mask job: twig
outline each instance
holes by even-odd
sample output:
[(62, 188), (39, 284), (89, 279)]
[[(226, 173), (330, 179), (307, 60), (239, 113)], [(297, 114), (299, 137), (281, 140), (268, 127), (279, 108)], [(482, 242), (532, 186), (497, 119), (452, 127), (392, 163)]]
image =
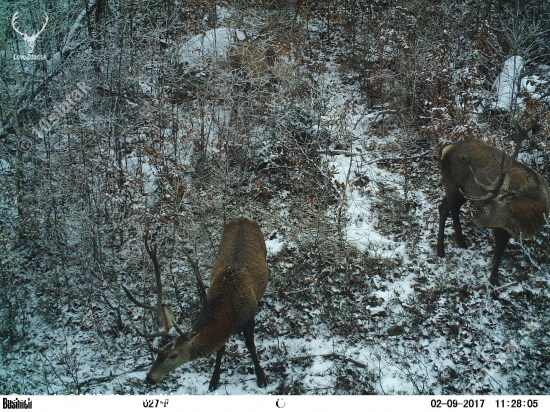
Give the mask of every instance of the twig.
[(397, 161), (402, 162), (406, 160), (418, 160), (431, 154), (433, 153), (430, 151), (428, 151), (421, 154), (415, 156), (405, 157), (385, 158), (376, 159), (368, 163), (369, 164), (384, 162), (393, 162)]
[[(400, 162), (414, 160), (418, 160), (425, 157), (433, 153), (430, 151), (428, 151), (414, 156), (406, 157), (400, 157), (382, 158), (371, 160), (366, 164), (371, 164), (385, 162)], [(346, 150), (331, 150), (329, 151), (323, 151), (323, 153), (333, 156), (336, 155), (343, 155), (348, 157), (352, 157), (359, 156), (363, 157), (365, 153), (357, 153)]]
[(329, 358), (337, 358), (341, 360), (353, 363), (353, 364), (362, 368), (368, 368), (368, 365), (362, 363), (356, 360), (334, 352), (330, 352), (332, 353), (317, 355), (306, 355), (292, 358), (293, 361), (306, 359), (310, 359), (316, 356), (321, 356), (326, 359)]
[(57, 371), (48, 357), (44, 355), (43, 351), (39, 350), (38, 351), (38, 352), (42, 357), (49, 365), (53, 373), (59, 380), (64, 387), (70, 392), (70, 387), (62, 378)]
[(368, 365), (367, 365), (356, 360), (348, 357), (346, 357), (343, 355), (338, 354), (334, 352), (320, 356), (327, 358), (335, 357), (341, 360), (353, 363), (353, 364), (362, 368), (368, 368)]
[(91, 378), (85, 381), (81, 382), (78, 386), (79, 391), (80, 393), (80, 389), (84, 386), (91, 383), (100, 383), (109, 381), (115, 378), (116, 376), (112, 375), (96, 378)]
[(517, 281), (515, 281), (497, 288), (494, 289), (495, 292), (499, 292), (504, 291), (510, 288), (511, 287), (516, 286), (520, 283)]
[(79, 390), (79, 394), (80, 393), (80, 389), (84, 386), (93, 383), (101, 383), (110, 381), (125, 374), (134, 372), (142, 369), (151, 365), (150, 361), (149, 363), (144, 363), (139, 365), (128, 371), (115, 375), (111, 373), (107, 376), (100, 377), (96, 378), (91, 378), (78, 384), (77, 386)]

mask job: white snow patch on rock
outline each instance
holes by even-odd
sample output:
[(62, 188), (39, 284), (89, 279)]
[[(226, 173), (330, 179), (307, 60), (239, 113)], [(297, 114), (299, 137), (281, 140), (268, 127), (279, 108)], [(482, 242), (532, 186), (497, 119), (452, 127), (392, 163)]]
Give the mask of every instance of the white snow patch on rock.
[(186, 70), (191, 70), (201, 66), (201, 65), (210, 60), (223, 60), (227, 59), (227, 53), (232, 45), (236, 42), (244, 40), (246, 37), (242, 31), (229, 29), (225, 27), (210, 30), (202, 34), (196, 35), (183, 44), (178, 53), (180, 63), (186, 64)]

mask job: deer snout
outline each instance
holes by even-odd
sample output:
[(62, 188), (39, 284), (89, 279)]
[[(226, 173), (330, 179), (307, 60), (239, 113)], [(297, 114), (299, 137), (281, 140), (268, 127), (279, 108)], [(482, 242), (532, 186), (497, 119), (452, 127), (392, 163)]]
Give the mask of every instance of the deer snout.
[(159, 382), (154, 380), (153, 380), (150, 375), (151, 374), (148, 374), (145, 379), (146, 384), (153, 385), (157, 383)]

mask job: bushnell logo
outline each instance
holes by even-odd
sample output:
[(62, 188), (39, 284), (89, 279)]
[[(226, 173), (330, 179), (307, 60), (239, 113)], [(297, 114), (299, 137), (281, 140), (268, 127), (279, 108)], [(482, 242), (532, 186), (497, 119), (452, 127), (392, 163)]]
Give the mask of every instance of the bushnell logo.
[(20, 35), (21, 35), (26, 43), (26, 55), (20, 55), (14, 54), (14, 60), (46, 60), (46, 55), (35, 55), (34, 50), (37, 38), (42, 32), (45, 28), (49, 20), (48, 15), (44, 12), (45, 19), (42, 28), (31, 35), (26, 34), (26, 32), (22, 32), (17, 26), (18, 11), (13, 16), (11, 21), (13, 29)]

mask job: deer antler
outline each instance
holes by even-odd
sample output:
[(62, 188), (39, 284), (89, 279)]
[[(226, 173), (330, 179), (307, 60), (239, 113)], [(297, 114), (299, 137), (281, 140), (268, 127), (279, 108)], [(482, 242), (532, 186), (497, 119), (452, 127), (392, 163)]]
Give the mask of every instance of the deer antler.
[[(197, 280), (197, 286), (198, 286), (201, 303), (201, 310), (198, 319), (194, 323), (188, 335), (190, 337), (191, 337), (196, 327), (201, 324), (206, 314), (207, 308), (207, 299), (206, 288), (202, 279), (198, 266), (188, 252), (184, 248), (183, 251), (191, 265), (193, 269), (195, 276)], [(183, 241), (177, 235), (178, 241)]]
[(275, 23), (278, 23), (278, 19), (274, 18), (272, 18), (259, 30), (258, 34), (261, 35), (265, 34), (266, 33), (273, 27)]
[(137, 300), (131, 293), (126, 286), (122, 285), (122, 287), (130, 300), (138, 306), (155, 312), (158, 324), (163, 330), (151, 333), (139, 331), (136, 327), (136, 331), (141, 337), (150, 338), (161, 336), (166, 336), (172, 326), (181, 334), (184, 334), (176, 323), (174, 314), (170, 307), (164, 304), (163, 303), (163, 290), (160, 272), (160, 265), (157, 256), (157, 244), (149, 248), (148, 239), (148, 235), (147, 233), (144, 240), (146, 251), (153, 263), (156, 278), (157, 300), (156, 305), (151, 305)]
[(199, 316), (192, 326), (190, 331), (190, 335), (192, 335), (198, 325), (199, 327), (207, 313), (207, 298), (205, 286), (203, 282), (197, 265), (189, 254), (184, 250), (184, 253), (188, 259), (192, 267), (196, 277), (199, 290), (200, 297), (201, 303), (201, 310)]
[[(201, 324), (206, 315), (207, 307), (207, 300), (206, 289), (201, 277), (198, 266), (185, 249), (184, 253), (188, 259), (194, 271), (197, 281), (199, 289), (201, 304), (201, 311), (198, 318), (188, 332), (184, 332), (175, 321), (175, 315), (169, 306), (163, 303), (163, 290), (159, 264), (157, 254), (157, 245), (149, 246), (148, 239), (149, 235), (147, 233), (144, 240), (146, 251), (150, 258), (153, 264), (156, 279), (157, 301), (155, 305), (151, 305), (136, 299), (124, 284), (122, 287), (129, 299), (138, 306), (148, 310), (152, 310), (156, 315), (158, 324), (161, 330), (150, 333), (145, 331), (141, 331), (134, 327), (137, 333), (146, 339), (160, 336), (165, 337), (168, 333), (172, 325), (182, 338), (188, 341), (192, 338), (196, 327)], [(156, 352), (166, 350), (168, 344), (156, 350), (148, 343), (148, 346)]]
[(264, 26), (259, 29), (258, 34), (255, 38), (250, 41), (252, 43), (258, 40), (259, 39), (269, 31), (275, 24), (276, 23), (278, 23), (278, 19), (269, 19), (269, 20)]
[[(493, 155), (499, 166), (499, 175), (487, 185), (481, 183), (477, 178), (473, 169), (470, 167), (476, 184), (482, 189), (488, 192), (485, 196), (469, 196), (461, 189), (459, 189), (463, 196), (468, 200), (486, 203), (489, 202), (497, 197), (501, 191), (502, 186), (505, 180), (506, 175), (511, 167), (520, 151), (522, 142), (526, 139), (528, 132), (532, 130), (538, 123), (533, 119), (528, 129), (522, 129), (518, 123), (517, 119), (513, 119), (515, 134), (513, 138), (516, 144), (512, 155), (507, 162), (505, 152), (503, 152), (500, 162), (493, 153)], [(508, 195), (514, 192), (507, 191)]]

